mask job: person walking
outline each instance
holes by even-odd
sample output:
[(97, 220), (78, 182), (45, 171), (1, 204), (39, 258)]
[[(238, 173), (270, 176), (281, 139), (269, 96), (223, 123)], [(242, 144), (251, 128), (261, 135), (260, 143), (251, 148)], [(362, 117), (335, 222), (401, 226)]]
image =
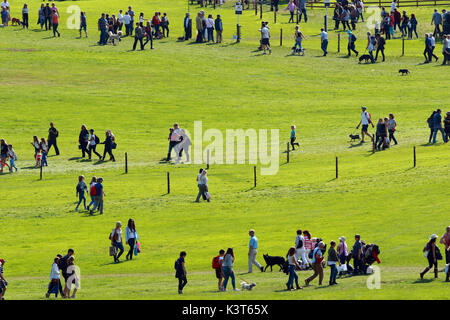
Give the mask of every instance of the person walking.
[(60, 34), (58, 30), (59, 20), (59, 12), (58, 14), (57, 10), (52, 10), (52, 23), (53, 33), (53, 37), (57, 37), (56, 36), (57, 33), (59, 38), (60, 36)]
[(47, 160), (48, 150), (48, 145), (44, 138), (41, 138), (40, 144), (40, 151), (42, 156), (41, 160), (42, 166), (48, 166)]
[(384, 122), (382, 118), (379, 118), (379, 120), (377, 124), (376, 135), (376, 142), (375, 140), (376, 148), (379, 150), (381, 150), (381, 146), (384, 146), (386, 138), (387, 138), (387, 126), (386, 122)]
[[(440, 244), (444, 244), (445, 250), (445, 262), (448, 266), (450, 263), (450, 226), (448, 226), (446, 227), (446, 231), (443, 235), (440, 240)], [(450, 270), (447, 270), (446, 278), (445, 282), (450, 282)]]
[(305, 253), (308, 264), (311, 266), (311, 263), (310, 254), (313, 248), (312, 242), (312, 238), (311, 234), (308, 230), (304, 230), (303, 233), (305, 245), (304, 243), (305, 251)]
[(90, 215), (92, 215), (95, 210), (99, 211), (102, 216), (103, 213), (103, 203), (105, 194), (104, 191), (103, 184), (102, 186), (103, 178), (99, 177), (95, 185), (95, 199), (93, 208), (89, 211)]
[(98, 21), (98, 31), (100, 31), (100, 38), (98, 44), (101, 45), (106, 45), (107, 43), (108, 34), (107, 33), (107, 28), (108, 23), (106, 17), (107, 16), (103, 13), (102, 12), (101, 16)]
[(393, 114), (391, 112), (389, 115), (389, 119), (387, 124), (389, 135), (389, 141), (394, 141), (395, 145), (397, 145), (398, 144), (394, 134), (395, 133), (397, 124)]
[(135, 12), (133, 11), (131, 6), (129, 6), (127, 12), (130, 18), (129, 28), (130, 36), (134, 35), (133, 34), (133, 30), (134, 22)]
[(297, 230), (297, 235), (295, 240), (296, 258), (297, 261), (300, 260), (302, 261), (302, 265), (306, 268), (308, 264), (308, 261), (306, 257), (305, 243), (305, 239), (303, 235), (302, 234), (302, 230), (298, 229), (300, 230)]
[(77, 205), (75, 209), (75, 211), (78, 211), (79, 206), (83, 201), (84, 208), (86, 211), (86, 202), (85, 191), (87, 195), (88, 194), (88, 190), (85, 181), (85, 177), (82, 175), (78, 177), (79, 181), (76, 187), (76, 196), (80, 197)]
[(321, 48), (323, 52), (323, 56), (325, 56), (327, 55), (328, 39), (328, 35), (326, 31), (322, 28), (321, 29)]
[(176, 272), (175, 276), (178, 280), (178, 292), (179, 294), (183, 294), (183, 290), (187, 283), (187, 273), (185, 265), (185, 258), (187, 254), (185, 251), (181, 251), (179, 257), (176, 261), (175, 264), (175, 268)]
[(88, 37), (87, 32), (87, 21), (85, 12), (81, 12), (80, 15), (80, 26), (79, 30), (80, 38), (82, 37), (82, 30), (84, 30), (86, 39)]
[(298, 22), (300, 23), (302, 18), (303, 15), (304, 17), (304, 22), (306, 23), (308, 19), (307, 14), (306, 4), (306, 0), (298, 0), (299, 5), (297, 10), (299, 11), (299, 18)]
[(240, 290), (236, 288), (235, 275), (233, 268), (233, 267), (235, 260), (233, 249), (234, 248), (228, 248), (223, 260), (222, 266), (224, 278), (223, 287), (222, 291), (227, 291), (227, 285), (230, 277), (232, 283), (233, 289), (234, 291), (238, 291)]
[(59, 135), (59, 134), (58, 130), (54, 127), (54, 123), (52, 122), (50, 122), (50, 127), (48, 131), (48, 140), (47, 138), (48, 144), (48, 153), (53, 145), (55, 152), (57, 156), (60, 154), (59, 151), (57, 144), (57, 139)]
[(79, 134), (79, 148), (82, 152), (82, 158), (85, 158), (86, 153), (89, 153), (88, 149), (89, 137), (89, 132), (87, 129), (86, 125), (83, 124), (81, 127), (81, 130)]
[[(69, 277), (68, 270), (67, 270), (69, 265), (68, 262), (69, 258), (73, 256), (74, 252), (74, 250), (70, 248), (65, 256), (59, 259), (58, 262), (58, 266), (65, 281), (65, 286), (67, 286), (68, 279)], [(65, 291), (63, 291), (63, 296), (64, 298), (67, 297), (65, 293)]]
[[(120, 258), (124, 251), (124, 249), (122, 241), (122, 228), (121, 230), (122, 223), (118, 220), (115, 227), (112, 231), (109, 238), (111, 241), (111, 245), (115, 247), (116, 249), (116, 253), (114, 256), (114, 260), (115, 264), (120, 262), (119, 258)], [(117, 255), (117, 251), (119, 251), (118, 253)]]
[(100, 140), (94, 133), (94, 129), (89, 129), (89, 133), (90, 133), (88, 141), (88, 156), (90, 161), (91, 159), (92, 153), (93, 153), (99, 157), (99, 159), (102, 159), (102, 157), (96, 150), (97, 144), (101, 143), (100, 142)]
[(152, 29), (150, 21), (147, 21), (147, 23), (144, 29), (144, 36), (146, 37), (146, 41), (144, 43), (144, 48), (149, 41), (150, 43), (150, 49), (153, 49), (153, 36)]
[(441, 113), (442, 113), (441, 109), (437, 109), (436, 112), (433, 117), (433, 144), (437, 142), (436, 138), (437, 134), (437, 133), (439, 130), (442, 134), (443, 140), (446, 144), (448, 142), (446, 136), (446, 135), (442, 127), (442, 118)]
[(0, 172), (3, 172), (4, 165), (8, 167), (8, 171), (10, 171), (12, 170), (10, 165), (6, 162), (8, 158), (9, 149), (8, 145), (4, 139), (0, 139)]
[(371, 138), (372, 142), (374, 139), (373, 135), (369, 134), (368, 131), (368, 127), (370, 123), (374, 129), (374, 125), (371, 119), (371, 118), (370, 114), (366, 111), (367, 109), (364, 105), (363, 107), (362, 105), (361, 110), (362, 108), (361, 119), (359, 123), (356, 128), (357, 129), (359, 129), (359, 126), (362, 125), (361, 132), (361, 139), (362, 137), (361, 143), (365, 143), (364, 139), (366, 135)]
[(442, 25), (443, 19), (443, 18), (439, 11), (436, 9), (434, 9), (434, 12), (432, 16), (431, 25), (434, 25), (435, 29), (434, 27), (433, 35), (436, 37), (441, 36), (442, 34), (440, 28), (441, 23)]
[[(347, 258), (348, 256), (348, 249), (345, 236), (341, 236), (339, 239), (339, 244), (337, 248), (339, 259), (340, 265), (346, 264), (347, 268), (348, 268)], [(338, 275), (340, 276), (343, 274), (341, 273)]]
[(335, 241), (331, 241), (330, 243), (330, 247), (328, 251), (327, 263), (331, 270), (330, 275), (329, 285), (335, 285), (337, 284), (336, 279), (338, 272), (336, 264), (340, 264), (338, 254), (335, 248), (336, 247), (336, 243)]
[(371, 35), (371, 33), (369, 32), (367, 32), (367, 36), (368, 40), (367, 49), (369, 53), (371, 61), (371, 63), (375, 63), (375, 58), (374, 60), (373, 52), (375, 49), (377, 41), (376, 40), (375, 36)]
[(220, 251), (219, 249), (219, 255), (214, 257), (212, 262), (212, 266), (215, 271), (216, 277), (218, 280), (218, 289), (219, 291), (223, 291), (223, 282), (224, 278), (223, 267), (223, 262), (225, 254), (225, 250), (221, 249)]
[(376, 36), (376, 44), (377, 48), (376, 52), (375, 61), (377, 61), (379, 52), (381, 52), (383, 59), (382, 61), (384, 62), (385, 60), (385, 56), (384, 51), (386, 42), (384, 38), (378, 33)]
[[(295, 28), (295, 35), (294, 33), (295, 40), (295, 44), (293, 48), (293, 50), (291, 54), (293, 55), (297, 52), (299, 52), (299, 56), (301, 52), (301, 54), (304, 55), (304, 50), (302, 47), (302, 40), (305, 38), (303, 34), (299, 29), (299, 28), (298, 24)], [(297, 48), (298, 45), (298, 50)]]
[(214, 44), (214, 20), (212, 15), (210, 14), (206, 20), (207, 38), (207, 40), (208, 44), (211, 40)]
[(420, 278), (423, 279), (424, 275), (434, 266), (434, 277), (438, 279), (438, 262), (440, 254), (438, 246), (436, 244), (437, 235), (436, 234), (432, 234), (429, 241), (428, 242), (424, 248), (423, 251), (424, 252), (429, 264), (420, 274)]
[(270, 35), (269, 28), (268, 28), (266, 23), (264, 23), (262, 28), (259, 30), (261, 33), (261, 42), (262, 48), (264, 51), (263, 55), (264, 54), (266, 54), (266, 50), (270, 51), (269, 52), (270, 55), (271, 53), (271, 49), (269, 45)]
[(28, 30), (29, 24), (29, 10), (27, 4), (24, 4), (23, 8), (22, 9), (22, 27), (24, 30), (25, 26)]
[(351, 55), (351, 51), (352, 51), (356, 54), (356, 58), (357, 57), (359, 53), (355, 48), (356, 37), (352, 32), (351, 30), (347, 30), (348, 38), (348, 55), (346, 56), (350, 57)]
[(186, 13), (183, 24), (185, 33), (185, 37), (184, 38), (185, 40), (189, 40), (192, 36), (192, 19), (190, 19), (190, 14), (188, 13)]
[(45, 21), (45, 28), (46, 30), (50, 30), (52, 27), (52, 21), (51, 19), (52, 15), (52, 11), (50, 5), (49, 7), (49, 3), (47, 3), (43, 10)]
[(7, 156), (9, 157), (10, 161), (10, 172), (13, 172), (13, 168), (14, 170), (15, 168), (17, 173), (18, 169), (15, 164), (15, 160), (16, 162), (18, 158), (17, 155), (14, 150), (12, 144), (8, 144), (8, 152)]
[(312, 267), (314, 271), (314, 274), (310, 277), (305, 280), (306, 287), (310, 285), (308, 284), (313, 280), (318, 276), (319, 276), (319, 285), (322, 285), (323, 277), (323, 268), (322, 264), (323, 258), (322, 249), (324, 249), (325, 245), (323, 241), (320, 241), (318, 245), (313, 251), (312, 263)]
[[(450, 138), (450, 112), (449, 110), (446, 114), (446, 118), (445, 116), (443, 123), (444, 121), (444, 130), (446, 137), (446, 138), (448, 142)], [(11, 167), (12, 169), (12, 164)]]
[(248, 273), (252, 273), (252, 265), (254, 264), (257, 268), (261, 270), (261, 272), (265, 272), (263, 268), (256, 259), (257, 252), (258, 246), (258, 240), (253, 229), (251, 229), (250, 231), (249, 229), (249, 234), (250, 238), (248, 256)]
[(127, 260), (132, 260), (133, 255), (135, 250), (135, 246), (137, 245), (137, 241), (139, 238), (138, 234), (136, 230), (135, 222), (133, 219), (129, 219), (128, 222), (126, 229), (126, 244), (129, 245), (130, 249), (127, 254), (126, 257)]
[[(67, 265), (68, 265), (67, 269), (68, 277), (68, 281), (66, 281), (64, 291), (64, 296), (67, 298), (74, 298), (76, 297), (76, 293), (79, 288), (79, 278), (77, 273), (76, 272), (76, 267), (74, 263), (74, 256), (70, 256), (67, 261)], [(75, 287), (73, 291), (72, 295), (70, 295), (70, 292), (72, 288), (73, 284), (75, 284)]]
[(222, 43), (222, 37), (223, 27), (222, 20), (220, 15), (217, 15), (217, 17), (214, 22), (216, 33), (216, 43)]
[(135, 51), (138, 41), (139, 41), (141, 49), (142, 50), (144, 50), (143, 37), (144, 39), (144, 33), (140, 24), (141, 23), (136, 23), (135, 34), (135, 39), (132, 50)]
[(42, 3), (40, 8), (38, 12), (38, 23), (40, 24), (41, 28), (42, 31), (43, 29), (43, 27), (45, 23), (44, 9), (45, 7), (43, 3)]
[(99, 144), (104, 144), (104, 150), (102, 160), (103, 162), (105, 159), (106, 153), (108, 153), (110, 157), (109, 161), (115, 162), (115, 158), (112, 152), (112, 149), (114, 149), (116, 144), (115, 142), (115, 138), (111, 131), (112, 130), (107, 130), (105, 134), (105, 141)]
[(89, 185), (89, 190), (91, 201), (88, 205), (87, 208), (87, 210), (91, 211), (90, 210), (91, 205), (95, 205), (95, 195), (96, 193), (95, 186), (97, 182), (97, 178), (94, 176), (93, 176)]
[(413, 31), (415, 34), (417, 39), (418, 39), (417, 28), (418, 22), (416, 18), (415, 14), (411, 14), (411, 18), (410, 19), (408, 28), (409, 31), (408, 38), (411, 39), (413, 38)]
[(294, 15), (296, 8), (298, 11), (298, 8), (294, 2), (294, 0), (289, 0), (289, 2), (286, 8), (285, 7), (286, 12), (288, 9), (290, 13), (290, 17), (288, 23), (292, 22), (293, 24), (294, 22)]
[(298, 147), (300, 147), (299, 143), (294, 141), (296, 141), (296, 127), (295, 125), (291, 125), (290, 141), (291, 147), (292, 145), (292, 150), (295, 150), (295, 144)]
[(58, 266), (58, 263), (60, 258), (59, 257), (55, 257), (52, 265), (50, 277), (50, 282), (48, 286), (48, 290), (46, 294), (46, 298), (49, 298), (51, 293), (54, 293), (56, 298), (57, 298), (59, 290), (60, 284), (60, 270)]
[(207, 171), (203, 169), (200, 169), (200, 172), (198, 176), (197, 177), (197, 181), (199, 192), (195, 201), (195, 202), (199, 202), (200, 198), (201, 197), (208, 202), (210, 202), (210, 200), (207, 196), (208, 190), (208, 184)]
[(286, 283), (287, 291), (294, 290), (293, 284), (295, 279), (296, 289), (298, 290), (303, 288), (299, 286), (298, 280), (298, 276), (295, 270), (300, 268), (300, 266), (297, 261), (296, 256), (296, 249), (295, 247), (291, 247), (288, 251), (287, 256), (286, 254), (288, 265), (288, 273), (289, 275), (288, 282)]

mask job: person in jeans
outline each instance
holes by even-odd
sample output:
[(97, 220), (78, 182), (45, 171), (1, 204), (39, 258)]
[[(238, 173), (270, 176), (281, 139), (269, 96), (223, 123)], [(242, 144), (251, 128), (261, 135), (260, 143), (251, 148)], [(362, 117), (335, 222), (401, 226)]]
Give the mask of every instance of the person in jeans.
[(362, 260), (362, 244), (360, 240), (360, 235), (356, 233), (355, 238), (355, 245), (354, 243), (353, 248), (352, 252), (354, 264), (354, 269), (353, 274), (356, 275), (360, 273), (363, 273)]
[(434, 277), (438, 279), (438, 274), (437, 251), (437, 247), (436, 242), (437, 236), (436, 234), (432, 234), (426, 246), (424, 247), (423, 252), (425, 252), (425, 257), (427, 258), (429, 265), (420, 273), (420, 277), (422, 280), (424, 276), (434, 265)]
[(357, 57), (359, 53), (360, 52), (356, 51), (355, 46), (356, 37), (352, 34), (351, 30), (347, 30), (348, 38), (348, 57), (352, 56), (351, 55), (351, 51), (353, 51)]
[(84, 194), (85, 192), (88, 193), (87, 187), (85, 182), (85, 178), (83, 175), (79, 176), (79, 181), (76, 187), (76, 196), (80, 197), (77, 205), (75, 209), (75, 211), (78, 211), (79, 205), (80, 205), (82, 201), (84, 205), (84, 209), (86, 210), (86, 198)]
[(393, 114), (391, 114), (393, 113), (389, 114), (389, 119), (387, 123), (389, 135), (389, 141), (394, 141), (395, 145), (397, 145), (398, 144), (396, 139), (394, 135), (396, 128), (397, 124)]
[(330, 276), (329, 285), (335, 285), (337, 284), (336, 279), (338, 272), (336, 264), (338, 263), (340, 265), (338, 254), (335, 248), (336, 247), (336, 243), (335, 241), (331, 241), (330, 243), (330, 247), (328, 251), (327, 263), (331, 270)]
[(262, 271), (260, 272), (264, 272), (263, 268), (256, 259), (257, 252), (258, 246), (258, 240), (255, 235), (255, 232), (252, 228), (249, 232), (250, 240), (249, 244), (248, 261), (248, 273), (252, 273), (252, 267), (253, 263), (256, 267)]
[(80, 39), (82, 35), (82, 30), (84, 30), (86, 38), (88, 37), (87, 32), (87, 22), (85, 12), (81, 12), (80, 15), (80, 27), (79, 29)]
[(297, 261), (296, 256), (296, 249), (295, 247), (291, 247), (288, 251), (287, 256), (289, 275), (288, 282), (286, 283), (287, 291), (294, 290), (293, 284), (295, 279), (296, 288), (297, 290), (302, 289), (299, 285), (298, 280), (298, 276), (295, 270), (296, 268), (300, 269), (300, 267)]
[(105, 133), (105, 141), (100, 143), (105, 145), (103, 156), (102, 159), (103, 162), (105, 159), (106, 153), (108, 153), (110, 157), (110, 161), (115, 162), (115, 158), (112, 152), (113, 147), (113, 143), (115, 143), (115, 138), (110, 129)]
[(305, 239), (303, 235), (302, 234), (302, 230), (297, 230), (297, 235), (295, 240), (296, 256), (296, 260), (301, 260), (303, 265), (303, 266), (307, 267), (308, 263), (308, 261), (306, 257), (305, 243)]
[[(446, 229), (446, 233), (444, 233), (440, 240), (440, 243), (445, 245), (445, 250), (446, 264), (450, 264), (450, 226), (447, 226)], [(446, 282), (449, 282), (450, 271), (449, 271), (446, 276)]]
[(379, 118), (379, 120), (377, 124), (376, 135), (376, 142), (375, 142), (377, 150), (381, 150), (381, 146), (385, 146), (384, 145), (387, 135), (387, 125), (383, 118)]
[(95, 190), (95, 186), (97, 182), (97, 178), (94, 176), (93, 176), (89, 185), (89, 190), (91, 201), (88, 205), (87, 208), (87, 210), (90, 210), (90, 206), (93, 205), (95, 205), (95, 195), (93, 193), (93, 187)]
[(323, 259), (323, 255), (321, 250), (326, 246), (322, 240), (318, 245), (313, 251), (312, 265), (314, 272), (314, 274), (310, 277), (305, 280), (306, 287), (307, 286), (308, 286), (310, 282), (316, 278), (318, 275), (319, 277), (319, 285), (322, 285), (323, 277), (323, 268), (322, 263)]
[(103, 188), (102, 181), (103, 183), (103, 178), (99, 177), (97, 180), (97, 182), (95, 185), (96, 194), (94, 198), (94, 206), (90, 211), (90, 215), (93, 215), (93, 213), (96, 209), (97, 210), (101, 213), (99, 214), (103, 214), (103, 201), (105, 194)]
[(321, 29), (321, 48), (323, 52), (323, 56), (325, 56), (327, 55), (328, 39), (328, 35), (326, 31), (322, 28)]
[(126, 259), (132, 260), (133, 254), (134, 254), (134, 250), (136, 243), (139, 238), (138, 234), (136, 230), (135, 223), (133, 219), (129, 219), (128, 222), (126, 229), (126, 244), (127, 244), (131, 247), (126, 256)]
[(208, 191), (208, 184), (207, 171), (203, 169), (201, 169), (201, 171), (197, 177), (197, 181), (199, 190), (199, 192), (195, 201), (195, 202), (199, 202), (200, 198), (201, 197), (209, 202), (210, 202), (210, 199), (207, 199), (206, 194)]
[(24, 4), (22, 11), (22, 25), (24, 29), (26, 27), (28, 30), (29, 24), (29, 10), (27, 6), (27, 4)]
[(382, 61), (384, 62), (385, 60), (385, 56), (384, 51), (385, 47), (384, 47), (386, 42), (384, 38), (378, 33), (376, 36), (376, 44), (377, 48), (376, 52), (375, 61), (377, 61), (379, 52), (381, 52), (383, 59)]
[(431, 24), (433, 25), (434, 23), (435, 28), (433, 34), (436, 37), (441, 35), (440, 24), (442, 24), (443, 18), (442, 16), (437, 9), (434, 9), (434, 13), (433, 14)]
[(436, 138), (437, 134), (437, 133), (439, 130), (442, 134), (443, 140), (446, 144), (447, 141), (445, 133), (442, 127), (442, 118), (441, 113), (442, 113), (441, 109), (437, 109), (437, 110), (433, 117), (433, 144), (437, 142)]
[(144, 43), (144, 48), (147, 43), (150, 42), (150, 49), (153, 49), (153, 36), (152, 29), (150, 21), (147, 21), (147, 23), (144, 29), (144, 36), (146, 37), (146, 41)]
[(232, 283), (233, 289), (234, 291), (238, 291), (240, 290), (236, 288), (235, 275), (233, 268), (233, 265), (235, 260), (234, 253), (232, 248), (228, 248), (223, 260), (222, 266), (224, 277), (223, 287), (222, 291), (227, 291), (226, 288), (230, 277)]
[(53, 34), (53, 38), (54, 36), (55, 38), (57, 33), (59, 38), (60, 36), (60, 34), (58, 30), (59, 20), (59, 15), (57, 11), (56, 10), (52, 10), (52, 22)]
[(210, 14), (206, 20), (207, 38), (207, 42), (208, 42), (212, 41), (214, 44), (214, 23), (213, 16)]
[[(347, 270), (348, 268), (347, 258), (348, 256), (348, 249), (345, 236), (341, 236), (339, 239), (340, 242), (337, 248), (338, 252), (339, 259), (340, 265), (345, 264), (347, 265)], [(338, 275), (340, 276), (343, 274), (341, 273)]]
[(88, 153), (89, 161), (91, 158), (92, 153), (93, 153), (99, 157), (99, 159), (102, 159), (102, 156), (96, 151), (97, 143), (98, 141), (99, 143), (99, 139), (94, 133), (94, 129), (89, 129), (90, 137), (89, 135)]
[(221, 43), (222, 41), (223, 24), (222, 23), (221, 16), (219, 15), (217, 15), (217, 18), (216, 18), (214, 23), (216, 32), (216, 43)]
[(107, 33), (107, 23), (106, 16), (103, 12), (101, 15), (101, 16), (98, 21), (98, 29), (100, 32), (100, 38), (98, 44), (101, 45), (106, 45), (107, 43), (108, 34)]
[(176, 272), (175, 276), (178, 280), (178, 292), (179, 294), (183, 294), (183, 288), (186, 286), (187, 282), (187, 274), (185, 266), (185, 259), (186, 255), (187, 255), (185, 251), (181, 251), (180, 254), (179, 258), (176, 260), (175, 264), (175, 268)]
[(143, 30), (139, 23), (136, 23), (135, 34), (135, 40), (133, 46), (133, 52), (136, 48), (138, 40), (140, 43), (141, 50), (144, 50), (144, 46), (143, 42), (144, 34)]
[(112, 247), (113, 245), (118, 251), (119, 249), (119, 253), (114, 255), (114, 262), (116, 263), (120, 263), (119, 259), (122, 254), (123, 254), (124, 250), (123, 244), (122, 241), (122, 231), (121, 227), (122, 225), (120, 221), (116, 222), (116, 226), (112, 231), (110, 237)]
[(296, 9), (298, 9), (299, 8), (295, 5), (294, 0), (290, 0), (285, 10), (289, 10), (290, 14), (290, 17), (288, 23), (292, 22), (293, 24), (294, 22), (294, 13)]

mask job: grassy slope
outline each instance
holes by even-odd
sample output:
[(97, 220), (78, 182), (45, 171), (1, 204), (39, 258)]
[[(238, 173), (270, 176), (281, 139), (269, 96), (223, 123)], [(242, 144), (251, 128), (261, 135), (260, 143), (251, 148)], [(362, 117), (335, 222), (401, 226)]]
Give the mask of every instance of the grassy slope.
[[(176, 298), (172, 270), (173, 261), (181, 248), (188, 251), (188, 270), (193, 271), (186, 298), (225, 298), (213, 292), (215, 282), (209, 262), (219, 248), (234, 247), (237, 252), (236, 271), (240, 273), (246, 270), (247, 229), (255, 228), (260, 241), (260, 254), (284, 255), (293, 240), (297, 227), (307, 228), (328, 241), (344, 234), (349, 238), (358, 231), (367, 241), (379, 243), (382, 251), (382, 290), (375, 292), (364, 288), (365, 278), (345, 279), (339, 287), (303, 295), (280, 293), (286, 277), (280, 273), (240, 276), (258, 282), (258, 291), (231, 297), (268, 298), (445, 298), (441, 282), (416, 283), (417, 273), (426, 261), (420, 252), (429, 233), (441, 233), (448, 220), (444, 202), (448, 192), (448, 146), (421, 147), (429, 136), (425, 121), (431, 110), (444, 103), (441, 93), (447, 88), (446, 68), (435, 65), (420, 65), (423, 40), (407, 41), (407, 56), (400, 58), (401, 41), (387, 42), (388, 63), (358, 66), (355, 59), (342, 59), (342, 54), (335, 54), (336, 34), (330, 31), (330, 57), (320, 59), (320, 46), (317, 36), (323, 10), (310, 11), (311, 22), (302, 29), (309, 37), (303, 45), (308, 49), (306, 57), (288, 57), (290, 41), (285, 38), (284, 47), (279, 49), (275, 38), (272, 56), (264, 58), (255, 52), (259, 19), (247, 12), (242, 16), (243, 40), (238, 46), (231, 43), (236, 18), (229, 8), (217, 10), (225, 19), (224, 45), (213, 46), (174, 42), (180, 33), (184, 8), (160, 1), (134, 1), (135, 12), (167, 11), (171, 22), (171, 39), (158, 41), (154, 51), (130, 53), (131, 40), (127, 39), (117, 47), (97, 47), (96, 19), (100, 12), (98, 1), (76, 1), (87, 12), (90, 38), (76, 39), (77, 31), (62, 29), (61, 39), (47, 39), (49, 34), (9, 28), (1, 30), (0, 57), (3, 61), (1, 78), (3, 93), (0, 97), (2, 112), (1, 136), (14, 145), (20, 159), (18, 174), (2, 176), (0, 214), (3, 233), (0, 255), (8, 260), (6, 275), (10, 279), (9, 298), (42, 298), (53, 255), (74, 246), (83, 277), (80, 298)], [(215, 200), (208, 205), (191, 203), (196, 192), (194, 180), (198, 167), (162, 165), (159, 161), (167, 151), (167, 129), (175, 120), (192, 132), (194, 120), (203, 120), (203, 128), (279, 128), (283, 149), (291, 122), (296, 124), (303, 150), (291, 154), (291, 163), (281, 166), (278, 175), (258, 177), (258, 188), (252, 189), (252, 167), (247, 165), (213, 166), (210, 172), (210, 188)], [(359, 119), (359, 107), (366, 104), (374, 119), (393, 111), (399, 124), (398, 137), (400, 145), (389, 151), (370, 155), (369, 146), (351, 148), (346, 139)], [(76, 141), (81, 122), (102, 132), (111, 127), (118, 138), (117, 163), (80, 162)], [(143, 245), (143, 253), (132, 263), (114, 265), (106, 255), (108, 245), (107, 234), (117, 220), (125, 221), (130, 217), (135, 218)], [(104, 176), (107, 195), (104, 216), (89, 217), (73, 212), (76, 177), (80, 174)], [(43, 181), (37, 181), (39, 171), (32, 169), (31, 137), (36, 134), (44, 137), (49, 121), (54, 121), (61, 133), (59, 143), (63, 154), (57, 158), (50, 157)], [(281, 26), (285, 34), (294, 27), (283, 22), (271, 27), (274, 38)], [(123, 175), (123, 152), (129, 152), (130, 174)], [(340, 156), (340, 178), (334, 181), (334, 155)], [(418, 168), (411, 169), (413, 144), (418, 146)], [(113, 13), (123, 4), (117, 0), (101, 5)], [(166, 196), (165, 174), (171, 171), (172, 193)], [(430, 20), (427, 9), (417, 9), (419, 22)], [(395, 71), (404, 66), (412, 71), (409, 77), (399, 77)], [(363, 47), (365, 28), (359, 24), (358, 47)], [(33, 13), (40, 1), (31, 1), (29, 5)], [(60, 2), (60, 11), (74, 3)], [(14, 7), (12, 16), (18, 16), (18, 9)], [(278, 21), (288, 21), (284, 14)]]

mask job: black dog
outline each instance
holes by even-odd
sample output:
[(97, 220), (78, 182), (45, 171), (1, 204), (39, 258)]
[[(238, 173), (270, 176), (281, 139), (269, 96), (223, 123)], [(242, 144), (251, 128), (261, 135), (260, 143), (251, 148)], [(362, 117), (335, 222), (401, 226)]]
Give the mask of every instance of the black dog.
[(269, 256), (268, 254), (264, 255), (263, 253), (263, 257), (266, 263), (266, 268), (265, 266), (264, 272), (270, 265), (271, 271), (273, 271), (272, 268), (273, 266), (277, 265), (280, 267), (280, 271), (282, 271), (284, 268), (285, 260), (283, 257), (279, 256)]
[(367, 63), (371, 60), (371, 59), (370, 55), (364, 54), (365, 55), (361, 55), (359, 59), (359, 63), (361, 63), (364, 59), (366, 64)]
[(410, 73), (408, 69), (400, 69), (401, 70), (397, 71), (403, 75), (401, 76), (406, 75)]
[(355, 134), (354, 136), (354, 134), (350, 134), (349, 136), (351, 140), (351, 142), (352, 142), (356, 140), (360, 140), (360, 138), (359, 134)]

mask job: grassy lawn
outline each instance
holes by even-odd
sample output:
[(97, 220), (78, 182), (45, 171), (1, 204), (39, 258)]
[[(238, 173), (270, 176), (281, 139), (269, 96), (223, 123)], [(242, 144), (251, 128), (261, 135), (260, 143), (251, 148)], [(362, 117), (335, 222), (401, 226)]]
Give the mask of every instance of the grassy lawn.
[[(294, 24), (287, 24), (288, 13), (281, 11), (274, 25), (272, 13), (264, 12), (264, 20), (270, 21), (272, 37), (272, 56), (262, 56), (257, 50), (260, 19), (250, 10), (241, 16), (243, 39), (238, 45), (234, 41), (236, 18), (230, 2), (215, 11), (208, 7), (205, 12), (222, 15), (225, 30), (223, 44), (206, 45), (175, 41), (182, 33), (182, 23), (186, 7), (185, 1), (132, 1), (133, 8), (151, 18), (154, 11), (168, 12), (171, 30), (170, 38), (156, 41), (154, 50), (130, 52), (133, 39), (125, 38), (119, 46), (98, 46), (97, 20), (101, 12), (116, 13), (128, 5), (118, 1), (66, 1), (57, 3), (61, 16), (61, 38), (50, 38), (50, 32), (40, 31), (35, 23), (39, 1), (29, 0), (31, 27), (29, 31), (14, 26), (0, 29), (1, 89), (2, 122), (0, 136), (13, 145), (18, 155), (19, 173), (1, 175), (0, 194), (1, 257), (6, 259), (5, 276), (9, 281), (7, 299), (43, 299), (53, 257), (71, 247), (75, 249), (76, 263), (81, 269), (80, 299), (178, 299), (173, 264), (180, 250), (187, 250), (188, 283), (184, 299), (448, 299), (443, 273), (435, 280), (419, 280), (419, 272), (427, 265), (422, 250), (431, 233), (441, 235), (450, 223), (446, 201), (449, 194), (449, 145), (441, 144), (427, 146), (429, 130), (425, 119), (438, 107), (448, 112), (448, 68), (436, 63), (423, 65), (423, 32), (431, 32), (431, 8), (407, 8), (418, 17), (420, 39), (405, 41), (405, 56), (401, 56), (402, 40), (387, 41), (385, 63), (359, 64), (355, 58), (344, 58), (347, 41), (342, 33), (341, 52), (337, 53), (337, 32), (330, 31), (329, 57), (321, 57), (319, 34), (325, 10), (309, 10), (309, 22), (300, 26), (306, 36), (304, 57), (289, 56), (293, 42)], [(293, 243), (297, 228), (307, 229), (328, 242), (344, 234), (350, 241), (356, 232), (365, 240), (380, 245), (381, 290), (369, 290), (366, 286), (367, 276), (342, 279), (336, 287), (318, 287), (316, 283), (300, 292), (283, 292), (287, 278), (282, 272), (246, 274), (248, 235), (249, 228), (255, 229), (260, 245), (258, 260), (263, 263), (262, 253), (284, 256)], [(160, 163), (167, 153), (168, 129), (175, 121), (192, 133), (195, 121), (202, 121), (204, 129), (280, 129), (280, 167), (277, 175), (261, 176), (258, 164), (257, 187), (253, 189), (253, 164), (212, 165), (208, 174), (212, 203), (193, 203), (197, 190), (195, 179), (200, 165)], [(366, 105), (374, 120), (394, 112), (398, 125), (397, 138), (400, 143), (389, 150), (372, 154), (370, 144), (350, 144), (348, 138), (360, 120), (360, 105)], [(133, 261), (114, 264), (108, 254), (108, 236), (117, 220), (125, 224), (130, 217), (135, 219), (142, 244), (142, 253)], [(79, 158), (78, 133), (83, 122), (102, 136), (110, 128), (117, 138), (116, 163), (88, 161)], [(235, 248), (237, 281), (256, 281), (257, 287), (250, 293), (218, 293), (211, 261), (220, 249)], [(84, 212), (75, 212), (75, 188), (79, 174), (103, 176), (106, 195), (104, 215), (91, 217)], [(33, 159), (32, 136), (45, 137), (51, 120), (61, 133), (58, 142), (61, 152), (59, 157), (50, 156), (41, 182)], [(89, 38), (78, 39), (78, 30), (68, 30), (64, 22), (70, 16), (65, 9), (76, 4), (87, 13)], [(288, 165), (285, 150), (291, 124), (296, 124), (301, 149), (291, 153)], [(357, 24), (357, 50), (364, 53), (366, 24)], [(124, 152), (129, 158), (129, 174), (124, 174)], [(166, 172), (171, 176), (171, 193), (167, 195)], [(402, 77), (397, 72), (401, 68), (408, 68), (412, 74)], [(339, 178), (335, 179), (335, 156), (339, 158)], [(20, 17), (20, 7), (12, 7), (12, 17)], [(413, 168), (413, 145), (417, 152), (417, 167)], [(279, 46), (279, 32), (283, 28), (283, 47)], [(199, 6), (190, 6), (191, 17), (199, 10)], [(436, 50), (441, 60), (442, 44), (437, 44)], [(302, 282), (311, 272), (299, 273)], [(326, 268), (324, 283), (328, 283), (329, 270)]]

